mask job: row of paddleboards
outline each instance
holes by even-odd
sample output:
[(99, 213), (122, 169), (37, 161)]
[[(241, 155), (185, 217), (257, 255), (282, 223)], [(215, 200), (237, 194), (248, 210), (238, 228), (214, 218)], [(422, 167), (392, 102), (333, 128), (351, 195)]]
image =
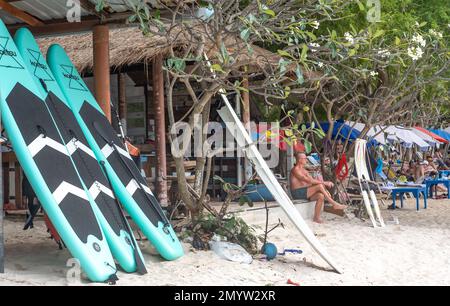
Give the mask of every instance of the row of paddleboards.
[(97, 282), (116, 280), (117, 264), (126, 272), (147, 273), (144, 259), (122, 208), (128, 213), (139, 228), (165, 260), (173, 260), (183, 256), (183, 249), (161, 207), (115, 131), (63, 48), (58, 45), (51, 46), (44, 58), (32, 33), (24, 28), (18, 30), (13, 39), (4, 24), (0, 19), (0, 106), (2, 122), (18, 159), (37, 196), (48, 216), (70, 252), (75, 257), (90, 280)]

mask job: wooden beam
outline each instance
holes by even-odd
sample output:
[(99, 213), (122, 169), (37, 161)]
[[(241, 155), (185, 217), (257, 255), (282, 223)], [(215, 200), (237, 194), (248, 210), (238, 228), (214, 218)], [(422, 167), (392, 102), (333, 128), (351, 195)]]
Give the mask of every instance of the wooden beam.
[(1, 9), (10, 15), (24, 22), (29, 25), (34, 26), (42, 26), (45, 24), (44, 23), (33, 16), (17, 8), (11, 4), (3, 0), (0, 0), (0, 9)]
[[(78, 22), (68, 23), (66, 19), (60, 19), (47, 22), (44, 26), (28, 26), (29, 30), (37, 37), (44, 36), (66, 34), (71, 34), (75, 33), (91, 31), (93, 27), (102, 23), (103, 24), (113, 25), (116, 24), (124, 24), (126, 19), (130, 16), (130, 13), (117, 13), (113, 14), (110, 14), (108, 18), (101, 20), (95, 16), (88, 16), (82, 18), (82, 22)], [(27, 26), (26, 24), (16, 24), (12, 25), (6, 26), (12, 35), (21, 27)]]

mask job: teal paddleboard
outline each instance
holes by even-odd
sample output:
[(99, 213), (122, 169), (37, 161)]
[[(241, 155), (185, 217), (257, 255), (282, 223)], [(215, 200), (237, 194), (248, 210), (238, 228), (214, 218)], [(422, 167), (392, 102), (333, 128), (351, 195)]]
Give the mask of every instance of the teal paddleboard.
[(103, 232), (100, 226), (72, 161), (49, 112), (43, 97), (33, 81), (17, 48), (4, 23), (0, 19), (0, 108), (2, 119), (2, 123), (10, 140), (15, 153), (41, 204), (70, 252), (78, 261), (90, 280), (98, 282), (102, 282), (115, 279), (116, 267)]
[(86, 85), (62, 47), (58, 45), (54, 45), (49, 48), (47, 55), (47, 62), (79, 123), (88, 142), (99, 162), (104, 168), (116, 195), (134, 221), (165, 260), (173, 260), (183, 256), (183, 250), (181, 245), (162, 209), (139, 170), (128, 153), (123, 143), (119, 138), (97, 102)]
[(89, 195), (91, 204), (103, 230), (110, 249), (114, 257), (125, 272), (133, 272), (137, 270), (142, 274), (146, 272), (144, 260), (130, 227), (115, 197), (111, 187), (87, 141), (53, 75), (32, 33), (27, 28), (21, 28), (15, 33), (14, 40), (16, 45), (35, 84), (46, 103), (57, 127), (73, 161), (87, 194)]

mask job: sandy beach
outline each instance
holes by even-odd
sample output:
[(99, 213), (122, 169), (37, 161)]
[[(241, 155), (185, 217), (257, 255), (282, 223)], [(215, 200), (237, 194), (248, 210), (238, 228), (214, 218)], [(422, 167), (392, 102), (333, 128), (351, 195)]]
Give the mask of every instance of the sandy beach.
[[(174, 262), (165, 262), (153, 252), (146, 241), (141, 244), (146, 259), (147, 267), (150, 273), (144, 276), (119, 272), (119, 285), (286, 285), (289, 279), (303, 286), (314, 285), (450, 285), (450, 200), (429, 200), (429, 209), (416, 212), (413, 201), (407, 201), (405, 207), (394, 211), (383, 209), (382, 213), (388, 226), (383, 229), (372, 229), (368, 223), (356, 218), (350, 219), (324, 213), (325, 224), (315, 224), (308, 222), (316, 235), (337, 263), (341, 266), (344, 273), (340, 275), (329, 271), (327, 266), (309, 246), (297, 231), (289, 222), (285, 222), (285, 228), (279, 228), (270, 234), (269, 240), (277, 245), (278, 249), (289, 248), (297, 248), (303, 251), (302, 255), (292, 254), (278, 256), (271, 261), (256, 258), (252, 264), (240, 264), (223, 260), (211, 251), (195, 251), (185, 242), (186, 256)], [(72, 283), (65, 277), (69, 269), (65, 264), (71, 256), (66, 250), (60, 251), (52, 240), (48, 238), (43, 221), (36, 221), (35, 228), (29, 231), (22, 231), (22, 219), (7, 218), (5, 225), (6, 253), (6, 274), (0, 274), (0, 285), (67, 285)], [(254, 225), (258, 233), (261, 233), (264, 220), (254, 220), (250, 212), (246, 212), (241, 214)], [(271, 218), (270, 223), (274, 224), (278, 221)], [(81, 284), (90, 284), (84, 278)], [(396, 217), (399, 224), (394, 223)]]

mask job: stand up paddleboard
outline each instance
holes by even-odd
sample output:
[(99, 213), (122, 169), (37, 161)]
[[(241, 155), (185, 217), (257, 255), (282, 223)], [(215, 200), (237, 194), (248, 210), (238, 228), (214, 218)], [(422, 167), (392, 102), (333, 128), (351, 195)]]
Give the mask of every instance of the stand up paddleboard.
[(364, 204), (370, 219), (372, 223), (373, 227), (384, 227), (385, 224), (380, 212), (379, 205), (378, 201), (374, 192), (370, 187), (369, 182), (370, 178), (367, 167), (366, 162), (366, 153), (367, 141), (362, 139), (357, 139), (355, 145), (355, 164), (357, 175), (361, 190)]
[(146, 274), (144, 260), (130, 227), (112, 191), (108, 181), (89, 146), (87, 141), (54, 77), (43, 56), (38, 45), (29, 29), (21, 28), (15, 33), (14, 40), (17, 47), (25, 62), (25, 66), (29, 71), (47, 106), (73, 161), (79, 175), (90, 198), (92, 206), (99, 220), (112, 253), (122, 268), (127, 272), (137, 271), (142, 274)]
[(77, 259), (90, 280), (100, 282), (115, 280), (116, 267), (102, 230), (100, 226), (81, 182), (40, 92), (28, 72), (21, 56), (3, 22), (0, 19), (0, 107), (3, 125), (11, 142), (16, 155), (26, 175), (38, 198), (71, 254)]
[(115, 194), (135, 222), (161, 255), (168, 260), (173, 260), (183, 256), (183, 249), (161, 207), (125, 147), (93, 96), (62, 47), (58, 45), (54, 45), (49, 48), (47, 55), (47, 61), (53, 74), (65, 97), (98, 161), (104, 169), (111, 184)]

